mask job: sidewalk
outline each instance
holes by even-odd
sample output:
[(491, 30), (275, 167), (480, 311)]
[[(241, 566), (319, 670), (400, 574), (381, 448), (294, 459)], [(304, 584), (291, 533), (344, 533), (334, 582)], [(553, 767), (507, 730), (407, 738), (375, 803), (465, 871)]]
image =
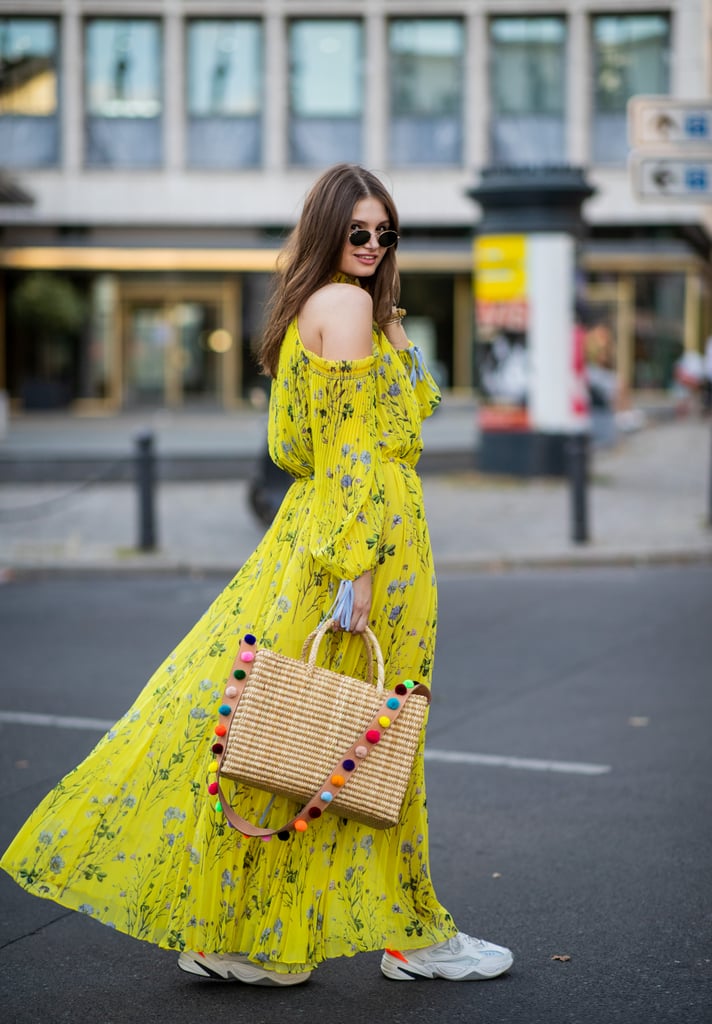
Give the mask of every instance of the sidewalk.
[[(649, 422), (642, 430), (623, 437), (614, 449), (594, 452), (588, 495), (589, 543), (572, 543), (569, 486), (567, 480), (527, 480), (482, 475), (468, 468), (474, 447), (474, 421), (470, 405), (456, 403), (425, 425), (424, 438), (430, 449), (431, 469), (423, 474), (425, 500), (437, 569), (442, 573), (522, 566), (712, 561), (712, 530), (707, 524), (712, 424), (693, 416)], [(137, 553), (138, 517), (135, 487), (129, 482), (97, 483), (84, 487), (69, 483), (4, 484), (0, 488), (0, 568), (7, 573), (38, 570), (183, 571), (231, 573), (242, 564), (265, 533), (246, 501), (250, 481), (231, 475), (221, 480), (163, 480), (158, 487), (157, 514), (158, 550), (154, 553)], [(222, 434), (217, 438), (185, 417), (179, 428), (185, 439), (190, 437), (199, 457), (200, 439), (214, 450), (229, 443), (235, 451), (234, 423), (223, 418)], [(15, 450), (32, 444), (66, 450), (66, 433), (79, 427), (64, 423), (65, 438), (35, 425), (15, 442)], [(263, 442), (264, 414), (243, 420), (242, 442), (254, 460)], [(84, 443), (107, 456), (112, 450), (106, 423), (84, 429)], [(124, 444), (137, 424), (124, 422), (125, 437), (111, 436), (113, 445)], [(459, 465), (451, 458), (459, 452)]]

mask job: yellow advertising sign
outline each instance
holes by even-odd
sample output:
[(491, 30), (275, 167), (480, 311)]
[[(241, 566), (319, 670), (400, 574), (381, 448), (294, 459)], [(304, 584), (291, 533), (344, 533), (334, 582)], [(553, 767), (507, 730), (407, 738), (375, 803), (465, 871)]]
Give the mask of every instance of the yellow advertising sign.
[(483, 235), (476, 238), (474, 244), (474, 269), (475, 297), (478, 302), (521, 302), (527, 298), (526, 243), (526, 235)]

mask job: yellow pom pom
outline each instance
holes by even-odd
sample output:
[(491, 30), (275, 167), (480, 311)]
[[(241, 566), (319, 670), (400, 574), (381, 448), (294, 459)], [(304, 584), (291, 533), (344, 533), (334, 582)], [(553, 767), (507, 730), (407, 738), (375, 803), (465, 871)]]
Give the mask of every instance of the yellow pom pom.
[(379, 725), (383, 728), (387, 728), (391, 725), (391, 720), (386, 716), (381, 716), (378, 720)]

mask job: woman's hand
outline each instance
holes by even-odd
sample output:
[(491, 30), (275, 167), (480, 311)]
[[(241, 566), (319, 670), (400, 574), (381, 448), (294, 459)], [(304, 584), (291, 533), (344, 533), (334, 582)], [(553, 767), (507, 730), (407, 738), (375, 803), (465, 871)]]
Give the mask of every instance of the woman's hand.
[(369, 620), (372, 600), (372, 577), (370, 569), (353, 581), (353, 608), (351, 617), (350, 632), (357, 633), (364, 633), (369, 624)]

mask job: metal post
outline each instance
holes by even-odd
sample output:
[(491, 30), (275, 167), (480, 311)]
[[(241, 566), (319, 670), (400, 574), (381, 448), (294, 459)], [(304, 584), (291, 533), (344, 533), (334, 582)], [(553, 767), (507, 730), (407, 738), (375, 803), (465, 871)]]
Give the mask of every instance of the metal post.
[(154, 441), (154, 435), (150, 430), (142, 431), (136, 438), (135, 475), (137, 489), (138, 507), (138, 538), (137, 549), (143, 551), (153, 551), (156, 547), (155, 502), (155, 485), (156, 481)]
[(568, 465), (568, 473), (570, 486), (571, 512), (571, 540), (575, 543), (585, 543), (589, 540), (587, 487), (588, 479), (588, 435), (584, 433), (570, 434), (567, 445)]

